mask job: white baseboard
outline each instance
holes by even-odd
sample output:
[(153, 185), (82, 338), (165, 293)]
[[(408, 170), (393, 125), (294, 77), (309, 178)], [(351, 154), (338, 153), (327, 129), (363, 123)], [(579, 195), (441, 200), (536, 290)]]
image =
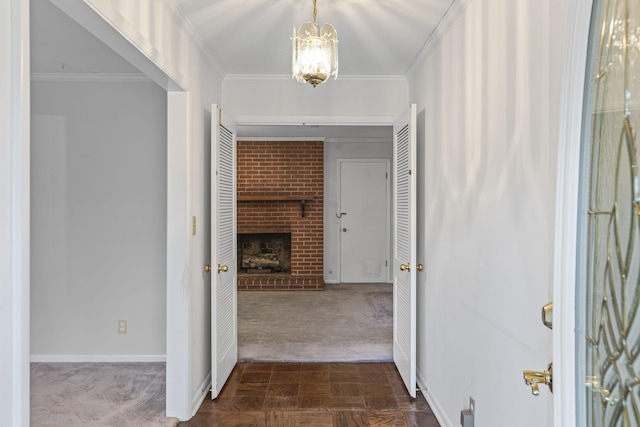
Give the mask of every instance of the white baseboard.
[[(202, 404), (212, 386), (212, 375), (210, 370), (209, 372), (194, 394), (191, 401), (192, 407), (192, 417), (195, 415)], [(186, 421), (185, 419), (180, 421)]]
[(330, 279), (332, 280), (324, 280), (324, 283), (327, 284), (338, 284), (338, 281), (334, 279)]
[(84, 354), (74, 355), (52, 354), (32, 354), (30, 360), (31, 362), (38, 363), (49, 363), (72, 362), (153, 362), (166, 362), (166, 355), (104, 355)]
[(418, 386), (437, 419), (441, 427), (454, 427), (454, 425), (451, 421), (446, 415), (442, 407), (434, 395), (430, 391), (426, 385), (427, 383), (419, 370), (417, 372), (417, 382)]

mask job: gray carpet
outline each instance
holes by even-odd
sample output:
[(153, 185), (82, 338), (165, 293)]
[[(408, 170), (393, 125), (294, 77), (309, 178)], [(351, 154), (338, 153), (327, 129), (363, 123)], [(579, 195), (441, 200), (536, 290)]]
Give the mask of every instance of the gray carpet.
[(94, 426), (98, 427), (109, 426), (174, 427), (178, 422), (177, 418), (165, 418), (165, 363), (31, 363), (31, 426)]
[(323, 362), (392, 361), (392, 284), (341, 284), (325, 286), (325, 291), (244, 291), (238, 293), (238, 353), (240, 361), (308, 361)]

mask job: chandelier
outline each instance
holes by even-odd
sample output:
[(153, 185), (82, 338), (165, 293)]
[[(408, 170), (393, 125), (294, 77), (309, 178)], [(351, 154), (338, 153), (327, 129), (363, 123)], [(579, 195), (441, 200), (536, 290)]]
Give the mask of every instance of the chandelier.
[(298, 82), (306, 82), (311, 84), (315, 87), (319, 84), (325, 82), (332, 74), (337, 80), (338, 68), (338, 44), (337, 33), (334, 27), (329, 24), (323, 24), (319, 33), (316, 21), (317, 10), (316, 7), (316, 0), (313, 0), (314, 9), (313, 16), (313, 22), (307, 22), (301, 25), (296, 36), (296, 28), (293, 29), (292, 44), (292, 73)]

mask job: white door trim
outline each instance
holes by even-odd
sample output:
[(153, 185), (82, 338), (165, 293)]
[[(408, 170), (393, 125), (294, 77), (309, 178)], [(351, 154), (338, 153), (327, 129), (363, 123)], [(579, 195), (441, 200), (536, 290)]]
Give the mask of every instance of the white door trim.
[(30, 76), (29, 0), (10, 0), (0, 5), (0, 101), (0, 199), (2, 203), (0, 210), (0, 302), (0, 346), (0, 408), (7, 423), (13, 427), (28, 426), (30, 422), (30, 374), (29, 367), (30, 345), (30, 189)]
[[(387, 283), (392, 282), (391, 273), (392, 269), (391, 266), (392, 262), (391, 225), (392, 210), (391, 209), (391, 196), (392, 192), (391, 183), (391, 160), (383, 158), (355, 159), (345, 158), (337, 159), (337, 203), (338, 207), (336, 215), (342, 212), (341, 199), (342, 180), (341, 173), (341, 167), (343, 163), (385, 163), (388, 175), (387, 186), (387, 249), (387, 261), (388, 265), (386, 279)], [(338, 283), (342, 283), (341, 276), (342, 267), (341, 262), (342, 249), (341, 244), (341, 229), (339, 219), (336, 225), (337, 241), (337, 264), (336, 279)]]
[(578, 204), (582, 115), (588, 39), (592, 0), (571, 0), (569, 12), (569, 22), (565, 46), (566, 58), (564, 69), (558, 152), (554, 257), (553, 295), (554, 307), (553, 349), (554, 355), (554, 426), (559, 427), (576, 425), (575, 326), (575, 293), (576, 287)]

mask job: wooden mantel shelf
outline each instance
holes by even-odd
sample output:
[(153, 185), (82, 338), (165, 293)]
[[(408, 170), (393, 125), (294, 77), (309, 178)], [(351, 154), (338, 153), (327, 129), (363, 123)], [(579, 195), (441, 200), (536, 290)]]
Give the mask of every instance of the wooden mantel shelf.
[(306, 202), (314, 200), (314, 196), (306, 196), (284, 195), (237, 195), (237, 202), (287, 202), (291, 201), (300, 202), (301, 210), (301, 216), (305, 217)]

